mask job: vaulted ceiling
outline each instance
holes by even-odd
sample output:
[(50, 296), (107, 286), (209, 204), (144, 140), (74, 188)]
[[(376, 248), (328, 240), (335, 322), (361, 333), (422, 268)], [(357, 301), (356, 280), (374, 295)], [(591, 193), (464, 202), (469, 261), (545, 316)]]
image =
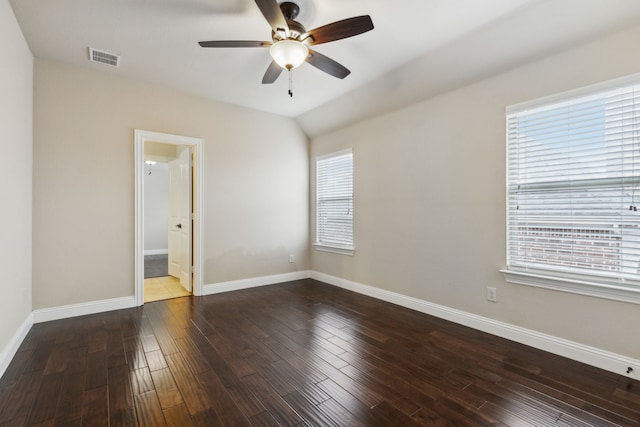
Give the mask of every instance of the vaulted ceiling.
[[(297, 20), (310, 29), (349, 17), (368, 14), (374, 22), (375, 30), (354, 37), (316, 46), (315, 50), (341, 63), (352, 71), (345, 80), (336, 79), (307, 64), (293, 71), (294, 98), (287, 96), (288, 80), (286, 72), (272, 85), (261, 85), (262, 77), (271, 60), (267, 48), (203, 49), (196, 42), (204, 40), (270, 40), (271, 29), (253, 0), (9, 0), (34, 56), (98, 70), (165, 86), (207, 98), (296, 118), (308, 134), (315, 135), (350, 122), (414, 102), (439, 91), (454, 87), (640, 22), (640, 0), (294, 0), (302, 9)], [(121, 55), (121, 66), (114, 68), (88, 61), (88, 47)], [(371, 94), (385, 97), (372, 103)]]

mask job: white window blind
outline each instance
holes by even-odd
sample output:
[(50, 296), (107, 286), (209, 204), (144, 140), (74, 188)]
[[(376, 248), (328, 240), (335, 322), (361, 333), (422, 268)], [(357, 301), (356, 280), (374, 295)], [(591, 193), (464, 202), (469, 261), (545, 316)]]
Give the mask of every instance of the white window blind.
[(316, 245), (338, 249), (353, 250), (353, 161), (351, 149), (347, 152), (342, 152), (317, 158), (316, 163), (316, 220), (317, 240)]
[(639, 292), (640, 263), (640, 84), (630, 84), (507, 114), (508, 163), (507, 168), (508, 202), (507, 211), (507, 269), (538, 272), (547, 276), (573, 279), (594, 285), (613, 286)]

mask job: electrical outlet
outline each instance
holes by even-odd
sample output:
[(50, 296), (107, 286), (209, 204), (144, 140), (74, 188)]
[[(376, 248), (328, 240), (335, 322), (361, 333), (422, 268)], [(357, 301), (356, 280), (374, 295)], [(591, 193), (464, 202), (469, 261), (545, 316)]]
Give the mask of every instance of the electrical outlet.
[(487, 300), (494, 302), (497, 302), (497, 289), (494, 287), (487, 287)]
[(289, 263), (293, 263), (294, 261), (294, 254), (290, 254), (289, 257)]

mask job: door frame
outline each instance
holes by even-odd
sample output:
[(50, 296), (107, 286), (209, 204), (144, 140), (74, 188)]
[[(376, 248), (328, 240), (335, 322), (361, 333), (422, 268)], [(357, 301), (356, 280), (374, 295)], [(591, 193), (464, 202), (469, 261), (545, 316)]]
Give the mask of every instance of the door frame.
[(134, 295), (136, 307), (144, 304), (144, 179), (145, 173), (144, 142), (153, 142), (190, 146), (195, 156), (195, 179), (193, 183), (194, 207), (193, 229), (192, 233), (193, 239), (192, 243), (194, 264), (193, 279), (193, 295), (198, 296), (203, 295), (203, 204), (204, 200), (203, 181), (203, 149), (204, 143), (203, 139), (135, 129), (134, 134), (134, 160), (135, 194), (134, 274)]

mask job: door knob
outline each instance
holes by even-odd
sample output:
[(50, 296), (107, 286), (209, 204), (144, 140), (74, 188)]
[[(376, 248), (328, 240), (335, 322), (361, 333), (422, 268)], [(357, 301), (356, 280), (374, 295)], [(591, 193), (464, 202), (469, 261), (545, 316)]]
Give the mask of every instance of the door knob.
[(179, 229), (183, 228), (182, 227), (182, 224), (177, 224), (175, 227)]

